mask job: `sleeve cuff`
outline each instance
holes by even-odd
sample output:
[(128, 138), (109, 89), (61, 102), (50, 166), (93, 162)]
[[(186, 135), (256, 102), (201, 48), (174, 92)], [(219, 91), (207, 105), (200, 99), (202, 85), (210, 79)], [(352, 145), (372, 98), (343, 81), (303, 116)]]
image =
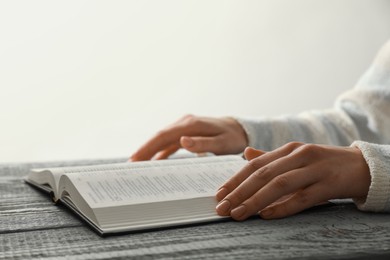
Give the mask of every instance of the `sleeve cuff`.
[(355, 203), (360, 210), (367, 211), (381, 212), (390, 211), (390, 149), (390, 145), (383, 145), (373, 144), (361, 141), (356, 141), (351, 144), (352, 147), (356, 147), (361, 150), (362, 154), (366, 161), (370, 170), (371, 178), (371, 182), (368, 194), (365, 200), (359, 199), (354, 199)]
[(254, 148), (265, 150), (273, 150), (273, 141), (274, 143), (270, 120), (263, 118), (252, 119), (250, 118), (239, 118), (235, 117), (234, 119), (242, 126), (247, 136), (248, 140), (248, 145)]

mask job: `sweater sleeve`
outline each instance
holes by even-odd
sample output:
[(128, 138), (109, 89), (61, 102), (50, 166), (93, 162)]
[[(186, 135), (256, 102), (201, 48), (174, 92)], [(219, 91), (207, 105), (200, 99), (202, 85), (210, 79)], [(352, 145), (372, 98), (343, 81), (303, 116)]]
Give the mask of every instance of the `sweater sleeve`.
[(305, 112), (297, 115), (289, 115), (272, 118), (237, 118), (238, 122), (242, 125), (247, 134), (249, 145), (259, 149), (272, 150), (290, 141), (347, 146), (351, 144), (361, 150), (370, 170), (371, 178), (371, 184), (367, 199), (363, 201), (354, 201), (361, 210), (378, 211), (390, 211), (390, 79), (390, 41), (388, 41), (381, 50), (371, 66), (358, 82), (354, 88), (338, 97), (333, 108), (326, 110)]
[(304, 112), (297, 115), (287, 115), (271, 118), (236, 118), (246, 131), (250, 146), (265, 150), (272, 150), (290, 141), (297, 141), (322, 144), (343, 145), (349, 145), (356, 140), (363, 140), (368, 142), (384, 144), (390, 144), (390, 40), (382, 49), (371, 66), (358, 82), (354, 89), (350, 90), (338, 97), (333, 108), (325, 110)]
[(369, 167), (371, 176), (371, 182), (368, 194), (365, 200), (354, 199), (354, 201), (358, 208), (365, 211), (390, 212), (390, 145), (383, 145), (375, 144), (359, 141), (355, 141), (352, 146), (359, 148), (362, 152), (365, 159)]

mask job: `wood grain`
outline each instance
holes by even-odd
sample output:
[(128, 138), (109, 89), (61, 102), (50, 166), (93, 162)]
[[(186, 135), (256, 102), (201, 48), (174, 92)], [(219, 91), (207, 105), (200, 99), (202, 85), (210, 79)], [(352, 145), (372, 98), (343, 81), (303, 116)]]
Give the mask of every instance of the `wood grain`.
[(143, 258), (172, 259), (327, 259), (373, 258), (378, 259), (390, 259), (390, 214), (379, 214), (359, 212), (351, 202), (340, 202), (334, 206), (311, 209), (295, 216), (279, 220), (266, 221), (255, 217), (243, 222), (230, 221), (200, 225), (166, 229), (101, 238), (91, 230), (81, 221), (62, 206), (55, 206), (47, 196), (24, 183), (23, 178), (31, 168), (115, 162), (123, 159), (113, 160), (40, 163), (28, 164), (0, 164), (0, 259), (58, 258), (97, 259)]

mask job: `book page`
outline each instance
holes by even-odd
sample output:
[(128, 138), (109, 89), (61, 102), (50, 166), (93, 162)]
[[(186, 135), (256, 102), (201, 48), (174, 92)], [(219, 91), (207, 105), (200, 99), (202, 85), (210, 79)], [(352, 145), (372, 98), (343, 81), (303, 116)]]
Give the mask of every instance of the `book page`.
[(59, 168), (54, 168), (50, 169), (31, 169), (27, 177), (26, 178), (27, 181), (31, 183), (31, 182), (36, 186), (43, 186), (48, 185), (53, 193), (54, 195), (54, 200), (57, 200), (58, 198), (59, 181), (62, 175), (63, 175), (63, 171)]
[(127, 168), (119, 169), (93, 171), (89, 171), (81, 173), (69, 173), (67, 175), (91, 208), (101, 207), (105, 207), (173, 200), (203, 197), (214, 196), (217, 189), (229, 178), (245, 165), (246, 161), (238, 156), (215, 156), (217, 157), (158, 161), (142, 163), (128, 163)]

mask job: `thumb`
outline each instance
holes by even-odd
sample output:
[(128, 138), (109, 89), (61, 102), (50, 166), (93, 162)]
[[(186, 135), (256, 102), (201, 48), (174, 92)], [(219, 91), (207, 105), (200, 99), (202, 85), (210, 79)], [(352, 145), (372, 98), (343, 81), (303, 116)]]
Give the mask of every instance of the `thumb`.
[(209, 152), (217, 154), (220, 154), (224, 152), (221, 149), (221, 145), (217, 137), (194, 137), (182, 136), (180, 139), (180, 145), (185, 149), (191, 152), (198, 153)]
[(251, 147), (247, 147), (244, 152), (244, 154), (245, 158), (249, 161), (253, 159), (266, 153), (267, 152), (261, 151), (263, 150), (258, 150)]

